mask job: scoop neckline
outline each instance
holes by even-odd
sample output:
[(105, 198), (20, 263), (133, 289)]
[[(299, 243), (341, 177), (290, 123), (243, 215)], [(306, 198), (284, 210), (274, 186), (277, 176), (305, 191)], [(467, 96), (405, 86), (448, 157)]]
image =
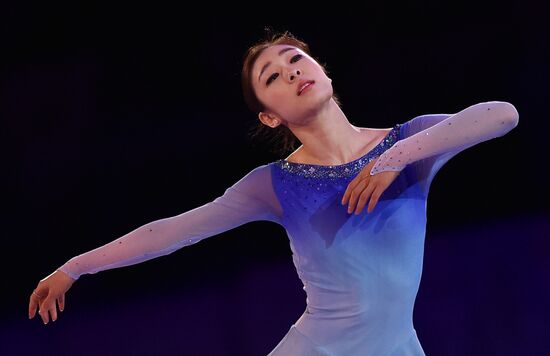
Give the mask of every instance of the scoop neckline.
[(287, 161), (286, 159), (279, 159), (279, 161), (286, 165), (299, 166), (303, 167), (305, 166), (309, 167), (336, 168), (348, 166), (358, 162), (363, 159), (369, 155), (382, 145), (386, 141), (399, 125), (400, 124), (395, 124), (388, 132), (373, 148), (363, 155), (349, 162), (341, 164), (335, 165), (323, 165), (307, 163), (300, 163)]

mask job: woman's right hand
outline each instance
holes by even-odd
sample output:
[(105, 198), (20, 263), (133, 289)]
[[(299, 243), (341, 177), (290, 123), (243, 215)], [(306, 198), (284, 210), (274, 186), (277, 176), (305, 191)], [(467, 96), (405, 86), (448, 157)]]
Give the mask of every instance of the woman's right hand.
[(65, 294), (76, 280), (72, 278), (65, 273), (59, 270), (57, 270), (40, 281), (37, 286), (31, 294), (29, 306), (29, 319), (31, 319), (35, 316), (37, 308), (40, 308), (38, 312), (42, 319), (45, 325), (48, 323), (50, 315), (53, 321), (57, 320), (56, 300), (60, 311), (63, 311), (65, 307)]

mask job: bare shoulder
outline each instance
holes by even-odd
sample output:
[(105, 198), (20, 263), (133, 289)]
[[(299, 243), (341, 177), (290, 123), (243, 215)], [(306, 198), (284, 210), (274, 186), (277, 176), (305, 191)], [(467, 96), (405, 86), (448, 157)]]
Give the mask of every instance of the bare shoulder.
[(393, 128), (368, 128), (358, 127), (359, 130), (364, 134), (365, 140), (365, 144), (368, 145), (373, 142), (378, 142), (382, 140)]
[(374, 128), (367, 128), (357, 127), (363, 134), (364, 139), (363, 143), (364, 145), (361, 151), (363, 152), (367, 152), (371, 150), (375, 147), (388, 135), (392, 128), (380, 128), (382, 129)]
[(303, 145), (300, 145), (299, 147), (283, 160), (295, 163), (303, 162), (305, 157), (302, 157), (303, 155), (301, 151)]
[(392, 130), (392, 127), (388, 128), (373, 128), (357, 127), (359, 130), (367, 134), (373, 135), (375, 136), (378, 134), (382, 135), (386, 134)]

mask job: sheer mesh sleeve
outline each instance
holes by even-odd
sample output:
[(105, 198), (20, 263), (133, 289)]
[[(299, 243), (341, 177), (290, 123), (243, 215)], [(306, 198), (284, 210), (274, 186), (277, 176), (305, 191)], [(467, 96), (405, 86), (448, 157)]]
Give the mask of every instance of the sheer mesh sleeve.
[(74, 279), (78, 279), (83, 274), (92, 274), (99, 271), (131, 265), (171, 253), (185, 246), (196, 243), (206, 238), (255, 220), (262, 220), (280, 223), (282, 212), (271, 183), (271, 166), (263, 165), (252, 170), (232, 186), (226, 189), (223, 195), (203, 205), (178, 215), (150, 222), (107, 244), (72, 258), (58, 269), (64, 272)]
[(424, 185), (426, 194), (434, 177), (443, 165), (460, 152), (483, 141), (502, 136), (518, 125), (519, 114), (513, 105), (506, 102), (492, 101), (473, 105), (455, 114), (432, 114), (417, 116), (401, 125), (400, 140), (382, 154), (381, 154), (370, 173), (372, 175), (385, 171), (401, 171), (409, 164), (417, 181), (424, 181)]

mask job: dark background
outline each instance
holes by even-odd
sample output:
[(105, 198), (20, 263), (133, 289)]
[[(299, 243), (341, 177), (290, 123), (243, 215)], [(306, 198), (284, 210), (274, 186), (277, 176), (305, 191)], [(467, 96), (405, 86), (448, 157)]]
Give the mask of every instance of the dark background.
[(251, 222), (165, 256), (136, 265), (82, 276), (67, 294), (66, 309), (56, 322), (43, 325), (38, 314), (32, 321), (27, 318), (28, 298), (38, 282), (75, 255), (103, 245), (150, 221), (182, 213), (214, 199), (251, 169), (283, 157), (269, 152), (269, 146), (248, 140), (246, 132), (258, 122), (256, 116), (247, 110), (241, 95), (240, 70), (243, 51), (262, 36), (265, 25), (289, 31), (309, 43), (313, 55), (326, 64), (349, 121), (360, 127), (387, 128), (422, 114), (454, 113), (479, 102), (495, 100), (513, 103), (520, 114), (519, 125), (505, 136), (475, 145), (449, 161), (434, 180), (429, 198), (424, 270), (415, 308), (415, 328), (427, 355), (541, 355), (550, 353), (548, 333), (550, 262), (547, 156), (549, 57), (545, 10), (534, 2), (462, 3), (452, 5), (439, 1), (345, 7), (341, 4), (307, 6), (302, 3), (264, 3), (262, 9), (235, 4), (222, 9), (211, 2), (194, 8), (153, 3), (124, 5), (62, 5), (22, 3), (3, 5), (0, 14), (2, 37), (0, 92), (4, 188), (2, 314), (0, 321), (0, 353), (8, 355), (35, 354), (59, 355), (96, 354), (267, 355), (305, 309), (305, 295), (295, 271), (284, 228), (270, 222)]

